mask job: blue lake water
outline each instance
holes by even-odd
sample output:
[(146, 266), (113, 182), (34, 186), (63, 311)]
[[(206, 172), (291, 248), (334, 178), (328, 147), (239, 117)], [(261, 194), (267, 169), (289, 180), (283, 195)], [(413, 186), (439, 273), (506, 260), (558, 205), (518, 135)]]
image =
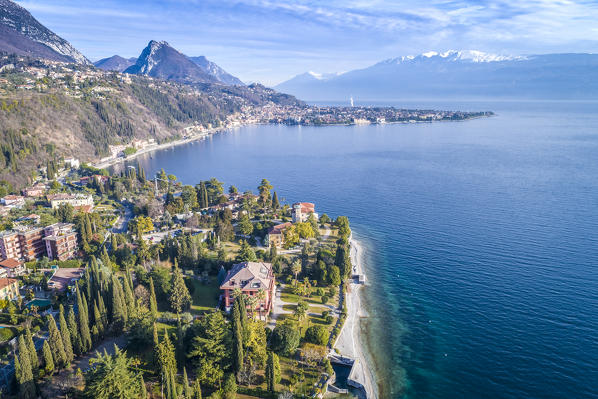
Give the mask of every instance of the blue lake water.
[(349, 216), (355, 235), (365, 243), (370, 284), (366, 299), (370, 312), (366, 327), (384, 398), (598, 398), (598, 102), (497, 103), (417, 103), (404, 106), (453, 109), (494, 110), (497, 116), (472, 121), (428, 124), (316, 127), (259, 126), (242, 128), (215, 136), (208, 140), (159, 152), (138, 159), (149, 177), (162, 167), (188, 185), (213, 176), (242, 190), (255, 189), (263, 177), (270, 179), (281, 199), (316, 202), (318, 212)]

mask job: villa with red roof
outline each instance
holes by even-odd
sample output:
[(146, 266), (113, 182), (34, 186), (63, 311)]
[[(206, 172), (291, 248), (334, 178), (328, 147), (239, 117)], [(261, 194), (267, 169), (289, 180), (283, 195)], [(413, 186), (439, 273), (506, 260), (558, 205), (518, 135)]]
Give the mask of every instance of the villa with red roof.
[(233, 293), (237, 288), (244, 294), (249, 297), (257, 296), (260, 291), (264, 293), (262, 299), (256, 304), (255, 309), (259, 310), (260, 314), (268, 314), (272, 308), (272, 301), (275, 295), (275, 279), (271, 264), (263, 262), (243, 262), (234, 265), (227, 275), (220, 287), (222, 294), (222, 298), (225, 310), (229, 312), (235, 299)]
[(284, 230), (292, 225), (289, 221), (272, 227), (269, 229), (267, 239), (268, 246), (282, 247), (284, 243)]
[(301, 202), (292, 204), (292, 209), (291, 214), (293, 223), (302, 222), (306, 222), (312, 213), (317, 220), (319, 215), (315, 212), (315, 204), (306, 202)]

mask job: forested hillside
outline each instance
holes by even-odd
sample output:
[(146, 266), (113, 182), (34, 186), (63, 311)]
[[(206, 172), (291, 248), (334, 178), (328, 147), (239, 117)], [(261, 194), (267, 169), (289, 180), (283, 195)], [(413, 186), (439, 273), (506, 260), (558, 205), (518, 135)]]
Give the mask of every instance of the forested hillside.
[(134, 138), (155, 138), (158, 142), (171, 140), (181, 136), (184, 128), (191, 125), (220, 126), (233, 114), (270, 103), (288, 105), (301, 104), (294, 97), (280, 94), (259, 85), (244, 87), (230, 87), (218, 84), (206, 84), (191, 86), (157, 80), (141, 76), (130, 76), (79, 65), (33, 60), (15, 56), (2, 56), (0, 62), (0, 180), (5, 179), (20, 186), (50, 159), (60, 157), (75, 157), (87, 162), (108, 155), (109, 145), (130, 143)]

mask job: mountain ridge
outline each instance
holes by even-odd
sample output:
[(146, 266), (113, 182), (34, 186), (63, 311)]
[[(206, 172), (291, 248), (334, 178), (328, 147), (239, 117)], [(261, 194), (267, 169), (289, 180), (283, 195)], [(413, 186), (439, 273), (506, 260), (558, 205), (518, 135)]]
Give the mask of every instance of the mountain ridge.
[(170, 80), (182, 83), (215, 83), (219, 80), (209, 74), (185, 55), (176, 50), (165, 41), (159, 41), (151, 40), (141, 53), (135, 64), (125, 69), (124, 73), (143, 75), (166, 80)]
[(300, 74), (275, 86), (276, 90), (289, 93), (303, 99), (319, 101), (344, 100), (352, 96), (365, 100), (423, 99), (430, 98), (476, 98), (577, 99), (598, 98), (598, 55), (582, 53), (545, 54), (517, 56), (489, 54), (473, 50), (461, 51), (452, 50), (445, 52), (429, 52), (418, 55), (389, 58), (365, 68), (353, 70), (339, 75), (329, 74), (319, 78), (312, 73)]
[(104, 70), (110, 71), (114, 71), (123, 72), (127, 68), (136, 63), (137, 58), (133, 57), (127, 59), (118, 55), (113, 55), (113, 56), (101, 59), (93, 62), (94, 66)]
[(22, 55), (47, 59), (65, 62), (71, 62), (88, 65), (91, 64), (87, 58), (77, 50), (67, 41), (54, 33), (39, 22), (24, 8), (10, 0), (0, 0), (0, 25), (2, 28), (0, 38), (0, 51)]

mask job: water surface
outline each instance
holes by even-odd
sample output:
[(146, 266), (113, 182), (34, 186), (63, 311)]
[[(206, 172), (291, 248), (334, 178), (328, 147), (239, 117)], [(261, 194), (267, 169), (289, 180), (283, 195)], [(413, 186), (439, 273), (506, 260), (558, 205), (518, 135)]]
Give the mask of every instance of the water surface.
[(349, 216), (356, 235), (366, 243), (367, 269), (371, 282), (366, 299), (369, 307), (368, 336), (385, 398), (598, 398), (598, 111), (598, 103), (504, 103), (403, 104), (416, 107), (496, 111), (496, 117), (460, 122), (426, 124), (319, 127), (257, 126), (237, 129), (205, 141), (158, 152), (138, 159), (149, 177), (162, 167), (188, 185), (214, 176), (243, 190), (256, 188), (262, 177), (268, 178), (286, 201), (315, 201), (318, 212)]

